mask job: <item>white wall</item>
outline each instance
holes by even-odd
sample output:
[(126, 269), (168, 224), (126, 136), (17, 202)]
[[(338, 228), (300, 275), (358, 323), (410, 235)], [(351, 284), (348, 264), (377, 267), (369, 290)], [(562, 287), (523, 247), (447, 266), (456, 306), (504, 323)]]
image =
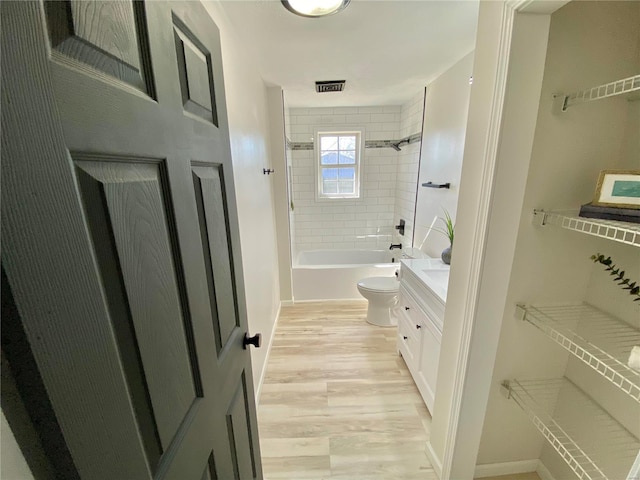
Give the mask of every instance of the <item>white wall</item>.
[(19, 447), (3, 412), (2, 411), (0, 419), (0, 437), (1, 441), (0, 456), (0, 480), (33, 480), (33, 476)]
[[(407, 247), (411, 247), (413, 238), (417, 183), (420, 160), (421, 142), (401, 145), (401, 152), (397, 152), (397, 168), (395, 192), (394, 217), (394, 222), (397, 226), (400, 219), (405, 219), (405, 233), (402, 237), (395, 230), (394, 243), (400, 243)], [(400, 123), (400, 130), (399, 137), (404, 138), (422, 132), (422, 123), (425, 99), (425, 93), (424, 88), (402, 105)]]
[[(315, 173), (316, 151), (293, 150), (292, 155), (294, 218), (293, 239), (296, 251), (319, 249), (387, 249), (392, 238), (397, 162), (397, 152), (390, 148), (363, 148), (361, 160), (361, 199), (315, 200)], [(343, 107), (333, 108), (291, 109), (289, 139), (294, 142), (313, 142), (315, 127), (340, 127), (359, 126), (365, 128), (365, 140), (397, 140), (399, 135), (401, 106), (383, 107)]]
[[(424, 125), (416, 210), (415, 245), (432, 257), (440, 257), (442, 250), (449, 246), (448, 238), (435, 231), (428, 232), (435, 217), (444, 218), (444, 208), (455, 221), (462, 166), (469, 101), (471, 88), (469, 81), (473, 67), (473, 52), (471, 52), (427, 86), (424, 114)], [(433, 189), (419, 186), (430, 181), (437, 183), (451, 182), (451, 189)], [(443, 221), (437, 220), (435, 227), (444, 228)]]
[[(202, 3), (220, 29), (231, 146), (239, 221), (249, 328), (251, 334), (262, 332), (264, 346), (269, 345), (275, 323), (280, 301), (279, 281), (272, 183), (272, 177), (263, 175), (262, 169), (271, 167), (270, 156), (267, 89), (237, 34), (231, 25), (218, 1), (207, 1)], [(254, 381), (257, 393), (260, 379), (266, 364), (267, 348), (251, 349)]]

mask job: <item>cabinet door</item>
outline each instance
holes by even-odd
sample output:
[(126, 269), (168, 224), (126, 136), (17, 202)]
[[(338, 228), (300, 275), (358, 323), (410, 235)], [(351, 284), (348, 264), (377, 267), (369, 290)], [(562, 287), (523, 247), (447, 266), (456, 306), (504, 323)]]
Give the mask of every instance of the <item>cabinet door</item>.
[(426, 315), (420, 325), (421, 337), (421, 345), (419, 363), (419, 376), (423, 387), (422, 392), (426, 403), (429, 410), (432, 411), (433, 407), (435, 392), (441, 344), (441, 334), (429, 317)]

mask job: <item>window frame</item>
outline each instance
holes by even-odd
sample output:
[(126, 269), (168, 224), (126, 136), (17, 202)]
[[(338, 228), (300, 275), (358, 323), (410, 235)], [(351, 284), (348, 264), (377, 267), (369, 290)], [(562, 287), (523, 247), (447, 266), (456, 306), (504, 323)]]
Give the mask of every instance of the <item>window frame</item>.
[[(362, 151), (364, 147), (364, 141), (365, 135), (364, 128), (360, 127), (346, 126), (338, 128), (332, 126), (330, 127), (316, 127), (314, 133), (314, 154), (315, 168), (314, 168), (316, 180), (315, 185), (315, 196), (317, 201), (358, 200), (362, 197), (361, 193)], [(340, 137), (351, 136), (356, 136), (355, 157), (355, 164), (346, 164), (342, 165), (338, 164), (326, 165), (321, 164), (322, 153), (321, 146), (321, 137), (334, 136)], [(327, 168), (354, 168), (354, 194), (339, 194), (323, 193), (322, 188), (322, 171)]]

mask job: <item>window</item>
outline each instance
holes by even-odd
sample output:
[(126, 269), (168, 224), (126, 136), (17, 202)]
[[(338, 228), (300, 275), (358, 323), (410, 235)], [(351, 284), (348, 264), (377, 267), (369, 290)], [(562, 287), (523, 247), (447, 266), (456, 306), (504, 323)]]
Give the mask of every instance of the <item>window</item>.
[(360, 150), (361, 132), (357, 131), (348, 132), (318, 132), (317, 136), (318, 144), (318, 164), (317, 169), (318, 175), (317, 194), (318, 198), (360, 198), (360, 183), (359, 179), (360, 167)]

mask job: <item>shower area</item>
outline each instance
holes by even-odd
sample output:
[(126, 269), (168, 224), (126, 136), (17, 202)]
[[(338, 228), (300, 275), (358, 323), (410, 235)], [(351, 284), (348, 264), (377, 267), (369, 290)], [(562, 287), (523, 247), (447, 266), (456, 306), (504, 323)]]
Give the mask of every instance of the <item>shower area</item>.
[(371, 107), (284, 108), (286, 152), (293, 296), (295, 301), (360, 298), (356, 285), (359, 279), (371, 276), (392, 276), (399, 266), (399, 259), (413, 249), (415, 213), (425, 99), (425, 90), (420, 90), (404, 105)]

